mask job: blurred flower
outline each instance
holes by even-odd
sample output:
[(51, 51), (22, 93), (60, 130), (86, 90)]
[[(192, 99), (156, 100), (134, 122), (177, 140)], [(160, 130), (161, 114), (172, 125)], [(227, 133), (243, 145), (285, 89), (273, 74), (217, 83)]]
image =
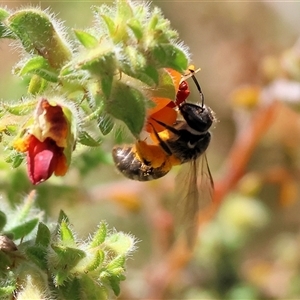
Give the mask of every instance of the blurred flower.
[(16, 139), (13, 146), (17, 150), (21, 152), (27, 152), (27, 171), (30, 179), (33, 184), (38, 184), (48, 179), (53, 173), (57, 176), (62, 176), (66, 174), (70, 162), (72, 150), (74, 150), (76, 138), (76, 131), (72, 124), (73, 116), (71, 112), (67, 107), (57, 103), (56, 101), (50, 101), (44, 98), (42, 98), (39, 102), (30, 125), (23, 130), (20, 137)]
[(280, 78), (282, 79), (279, 79), (275, 80), (263, 89), (262, 92), (261, 99), (266, 103), (270, 103), (271, 101), (278, 100), (286, 102), (292, 104), (296, 104), (299, 108), (300, 96), (300, 85), (298, 81), (291, 80)]
[(233, 91), (230, 97), (231, 102), (234, 107), (239, 107), (248, 110), (250, 110), (256, 107), (259, 101), (261, 89), (259, 86), (253, 85), (245, 85), (238, 88)]

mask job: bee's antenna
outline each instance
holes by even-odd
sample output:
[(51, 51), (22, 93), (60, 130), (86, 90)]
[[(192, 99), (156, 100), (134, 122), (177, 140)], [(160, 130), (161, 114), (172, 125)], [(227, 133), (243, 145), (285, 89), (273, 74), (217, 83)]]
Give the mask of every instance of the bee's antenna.
[(193, 67), (189, 68), (190, 73), (191, 71), (191, 76), (200, 94), (201, 101), (201, 105), (203, 108), (204, 104), (204, 94), (203, 94), (199, 83), (194, 74), (195, 72), (193, 68), (191, 68)]

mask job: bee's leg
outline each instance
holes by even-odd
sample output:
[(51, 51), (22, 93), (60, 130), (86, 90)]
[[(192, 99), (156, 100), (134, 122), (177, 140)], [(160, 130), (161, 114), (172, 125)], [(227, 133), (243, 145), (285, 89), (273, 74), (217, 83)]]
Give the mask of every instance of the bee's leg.
[(159, 144), (162, 148), (168, 155), (172, 155), (172, 153), (167, 144), (167, 143), (164, 142), (161, 138), (156, 130), (155, 130), (154, 126), (150, 123), (149, 123), (152, 127), (153, 131), (155, 135), (155, 136), (159, 142)]
[(158, 123), (158, 124), (162, 126), (173, 133), (174, 134), (178, 136), (180, 136), (181, 135), (179, 130), (178, 130), (171, 126), (166, 124), (165, 123), (160, 121), (153, 118), (150, 118), (153, 120)]

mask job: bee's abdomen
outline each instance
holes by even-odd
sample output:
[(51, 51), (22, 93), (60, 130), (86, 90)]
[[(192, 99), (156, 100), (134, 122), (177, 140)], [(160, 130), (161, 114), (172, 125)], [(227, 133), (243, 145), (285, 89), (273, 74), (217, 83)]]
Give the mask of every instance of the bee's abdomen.
[(118, 170), (125, 176), (130, 179), (141, 181), (148, 181), (160, 178), (167, 174), (169, 171), (169, 169), (164, 168), (164, 165), (157, 168), (153, 168), (150, 163), (146, 164), (139, 156), (136, 151), (135, 146), (117, 146), (113, 148), (112, 153), (113, 159)]

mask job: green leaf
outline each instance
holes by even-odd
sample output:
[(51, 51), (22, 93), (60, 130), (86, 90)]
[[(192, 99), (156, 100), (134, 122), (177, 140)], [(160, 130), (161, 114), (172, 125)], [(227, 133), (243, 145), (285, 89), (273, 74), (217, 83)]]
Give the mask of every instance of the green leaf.
[(188, 68), (188, 59), (186, 54), (179, 48), (174, 45), (170, 44), (158, 44), (150, 50), (159, 67), (166, 68), (170, 68), (182, 73)]
[(14, 115), (22, 116), (27, 115), (35, 109), (37, 102), (36, 98), (35, 100), (20, 102), (16, 104), (4, 103), (2, 103), (3, 108), (8, 112)]
[(34, 56), (27, 60), (19, 71), (18, 74), (20, 76), (24, 76), (30, 74), (34, 74), (38, 75), (44, 79), (51, 82), (58, 82), (58, 75), (56, 71), (52, 68), (50, 67), (48, 62), (44, 57), (40, 56)]
[(6, 19), (9, 15), (9, 12), (4, 9), (5, 8), (0, 7), (0, 22), (1, 22)]
[(24, 159), (24, 153), (18, 152), (14, 150), (10, 152), (9, 156), (5, 158), (5, 160), (6, 162), (11, 164), (12, 168), (16, 168), (20, 166)]
[(124, 122), (129, 129), (136, 138), (143, 128), (146, 115), (145, 106), (145, 102), (147, 99), (140, 91), (118, 80), (114, 85), (111, 97), (106, 103), (106, 111), (114, 117)]
[[(16, 288), (16, 285), (12, 285), (8, 284), (4, 287), (0, 287), (0, 297), (11, 297), (11, 296)], [(8, 298), (3, 298), (6, 299)]]
[(123, 65), (124, 71), (129, 70), (131, 70), (132, 74), (136, 73), (139, 71), (144, 69), (147, 64), (147, 58), (144, 53), (139, 50), (135, 45), (127, 45), (125, 49), (126, 60), (124, 60)]
[(140, 80), (150, 86), (158, 85), (158, 80), (159, 78), (157, 69), (151, 65), (147, 65), (148, 62), (145, 54), (140, 52), (140, 50), (133, 46), (127, 46), (125, 50), (126, 59), (123, 60), (125, 61), (121, 61), (122, 65), (121, 66), (122, 71), (126, 74)]
[(71, 245), (75, 245), (76, 243), (75, 238), (73, 234), (71, 229), (70, 228), (68, 223), (62, 220), (60, 228), (60, 233), (61, 241), (67, 244)]
[(59, 287), (59, 292), (60, 292), (64, 295), (58, 299), (70, 300), (74, 300), (89, 299), (87, 298), (82, 298), (82, 294), (81, 291), (82, 289), (81, 284), (81, 280), (78, 279), (80, 278), (75, 277), (70, 280), (66, 281), (63, 285)]
[(48, 81), (38, 75), (33, 75), (28, 86), (28, 93), (33, 95), (40, 94), (46, 89)]
[(101, 114), (98, 119), (98, 126), (100, 130), (103, 135), (106, 135), (110, 133), (114, 126), (114, 122), (111, 116), (104, 112), (104, 113)]
[(99, 249), (100, 250), (96, 251), (94, 257), (86, 267), (86, 271), (93, 271), (97, 269), (103, 262), (105, 257), (105, 255), (103, 251)]
[(89, 247), (94, 248), (99, 246), (104, 242), (107, 235), (107, 226), (105, 222), (101, 222), (98, 229), (94, 234), (92, 240), (89, 245)]
[(126, 260), (124, 255), (119, 255), (110, 262), (107, 264), (106, 269), (109, 273), (113, 273), (113, 270), (117, 268), (123, 268)]
[(91, 49), (97, 46), (98, 44), (99, 43), (97, 38), (90, 34), (84, 31), (80, 30), (74, 30), (76, 37), (83, 46), (88, 49)]
[(51, 234), (49, 228), (44, 223), (40, 222), (38, 226), (37, 234), (36, 236), (35, 243), (36, 245), (40, 245), (46, 247), (48, 247), (50, 243), (51, 238)]
[(22, 43), (26, 51), (31, 54), (33, 53), (42, 56), (48, 60), (50, 66), (56, 69), (58, 69), (71, 59), (72, 55), (71, 51), (65, 40), (60, 36), (48, 14), (38, 9), (31, 8), (33, 9), (24, 9), (17, 11), (7, 18), (6, 21), (7, 26), (16, 34)]
[(155, 30), (159, 20), (160, 15), (160, 11), (156, 8), (156, 10), (152, 12), (152, 14), (148, 25), (148, 29), (152, 31), (154, 31)]
[(41, 269), (45, 271), (48, 271), (47, 258), (47, 252), (46, 248), (40, 245), (37, 245), (33, 246), (29, 246), (25, 248), (25, 252), (27, 257), (30, 261), (34, 263)]
[(157, 97), (166, 98), (171, 100), (175, 100), (176, 96), (176, 92), (173, 80), (171, 75), (170, 74), (170, 73), (163, 69), (162, 68), (159, 72), (159, 82), (157, 88), (152, 90), (151, 92), (151, 96), (153, 97)]
[(60, 72), (59, 77), (62, 80), (67, 80), (71, 81), (72, 80), (77, 81), (75, 80), (79, 81), (86, 78), (87, 76), (87, 72), (84, 70), (78, 69), (78, 68), (77, 64), (76, 66), (72, 63), (68, 63), (62, 68)]
[(70, 271), (86, 256), (85, 252), (79, 249), (68, 247), (57, 245), (51, 245), (52, 249), (53, 249), (57, 256), (57, 257), (52, 256), (52, 258), (48, 257), (49, 264), (52, 268), (52, 272), (54, 276), (54, 281), (57, 286), (63, 285), (66, 280), (71, 276)]
[(82, 287), (82, 292), (85, 296), (85, 299), (92, 300), (107, 300), (108, 298), (108, 293), (106, 288), (102, 285), (97, 283), (97, 282), (87, 275), (83, 274), (80, 279), (81, 289)]
[(62, 221), (69, 222), (69, 218), (68, 217), (63, 210), (60, 210), (60, 211), (58, 219), (58, 224), (61, 224)]
[(100, 278), (102, 282), (108, 282), (113, 291), (116, 296), (118, 296), (120, 292), (120, 278), (119, 278), (113, 275), (106, 271), (102, 271), (100, 275)]
[(56, 261), (58, 261), (57, 268), (62, 268), (66, 270), (69, 270), (76, 266), (78, 262), (86, 256), (86, 253), (80, 249), (58, 245), (51, 245), (52, 248), (58, 256), (60, 258)]
[(107, 15), (101, 15), (102, 18), (106, 25), (109, 32), (110, 36), (113, 36), (115, 34), (116, 30), (116, 26), (113, 19), (111, 18)]
[[(146, 66), (145, 67), (142, 71), (145, 75), (153, 81), (155, 85), (158, 85), (159, 81), (159, 73), (156, 68), (150, 65)], [(143, 82), (147, 83), (146, 81), (141, 79)]]
[(79, 69), (87, 70), (91, 73), (98, 76), (103, 75), (113, 75), (116, 69), (116, 65), (114, 49), (112, 44), (102, 45), (100, 44), (97, 48), (86, 51), (86, 54), (84, 58), (78, 61), (76, 67)]
[(12, 261), (10, 257), (5, 252), (1, 251), (0, 252), (0, 273), (5, 271), (6, 270), (12, 265)]
[(5, 25), (3, 22), (9, 15), (9, 12), (5, 10), (6, 9), (0, 7), (0, 38), (15, 38), (15, 37), (11, 32)]
[(134, 238), (127, 234), (121, 232), (117, 232), (112, 234), (106, 238), (106, 243), (109, 248), (119, 255), (125, 255), (134, 250), (135, 248), (135, 242)]
[(92, 75), (100, 79), (101, 83), (101, 89), (106, 98), (110, 98), (109, 97), (111, 93), (113, 78), (117, 71), (117, 67), (115, 54), (113, 49), (104, 49), (100, 46), (95, 50), (91, 50), (91, 52), (86, 55), (85, 59), (79, 62), (78, 65), (79, 68), (89, 71)]
[(13, 136), (17, 134), (19, 129), (19, 124), (7, 124), (5, 127), (4, 133), (9, 136)]
[(93, 137), (91, 137), (89, 133), (85, 131), (81, 131), (78, 137), (77, 143), (78, 142), (86, 146), (93, 147), (97, 147), (102, 144), (102, 140), (98, 138), (96, 141)]
[(124, 267), (116, 267), (114, 268), (109, 270), (109, 272), (113, 277), (117, 277), (118, 279), (123, 278), (126, 278), (124, 277), (123, 277), (124, 271)]
[(4, 227), (5, 226), (7, 221), (6, 214), (2, 211), (0, 211), (0, 233)]
[(55, 231), (55, 232), (58, 236), (60, 233), (60, 226), (63, 221), (68, 222), (69, 222), (69, 219), (67, 215), (65, 214), (63, 210), (60, 210), (57, 223)]
[(130, 1), (126, 0), (122, 0), (124, 1), (118, 1), (116, 2), (117, 6), (117, 15), (116, 17), (118, 20), (119, 21), (129, 20), (130, 18), (134, 17), (132, 8), (130, 4)]
[(143, 35), (143, 29), (142, 25), (138, 19), (132, 18), (127, 22), (127, 26), (131, 29), (137, 40), (138, 40), (142, 39)]
[(106, 98), (110, 98), (109, 97), (111, 93), (113, 80), (113, 75), (111, 74), (107, 74), (107, 76), (101, 76), (101, 83), (102, 91)]
[(31, 220), (14, 227), (6, 231), (13, 234), (15, 240), (17, 240), (26, 236), (33, 231), (37, 224), (38, 224), (39, 220), (38, 218), (35, 218)]
[(171, 44), (169, 45), (173, 44), (176, 39), (178, 39), (178, 35), (177, 31), (171, 29), (169, 20), (163, 17), (163, 15), (160, 9), (156, 7), (155, 6), (151, 14), (151, 18), (149, 21), (147, 28), (147, 35), (148, 39), (147, 41), (148, 45)]
[(109, 279), (110, 285), (115, 295), (118, 296), (120, 293), (120, 280), (118, 278), (114, 277), (110, 277)]

